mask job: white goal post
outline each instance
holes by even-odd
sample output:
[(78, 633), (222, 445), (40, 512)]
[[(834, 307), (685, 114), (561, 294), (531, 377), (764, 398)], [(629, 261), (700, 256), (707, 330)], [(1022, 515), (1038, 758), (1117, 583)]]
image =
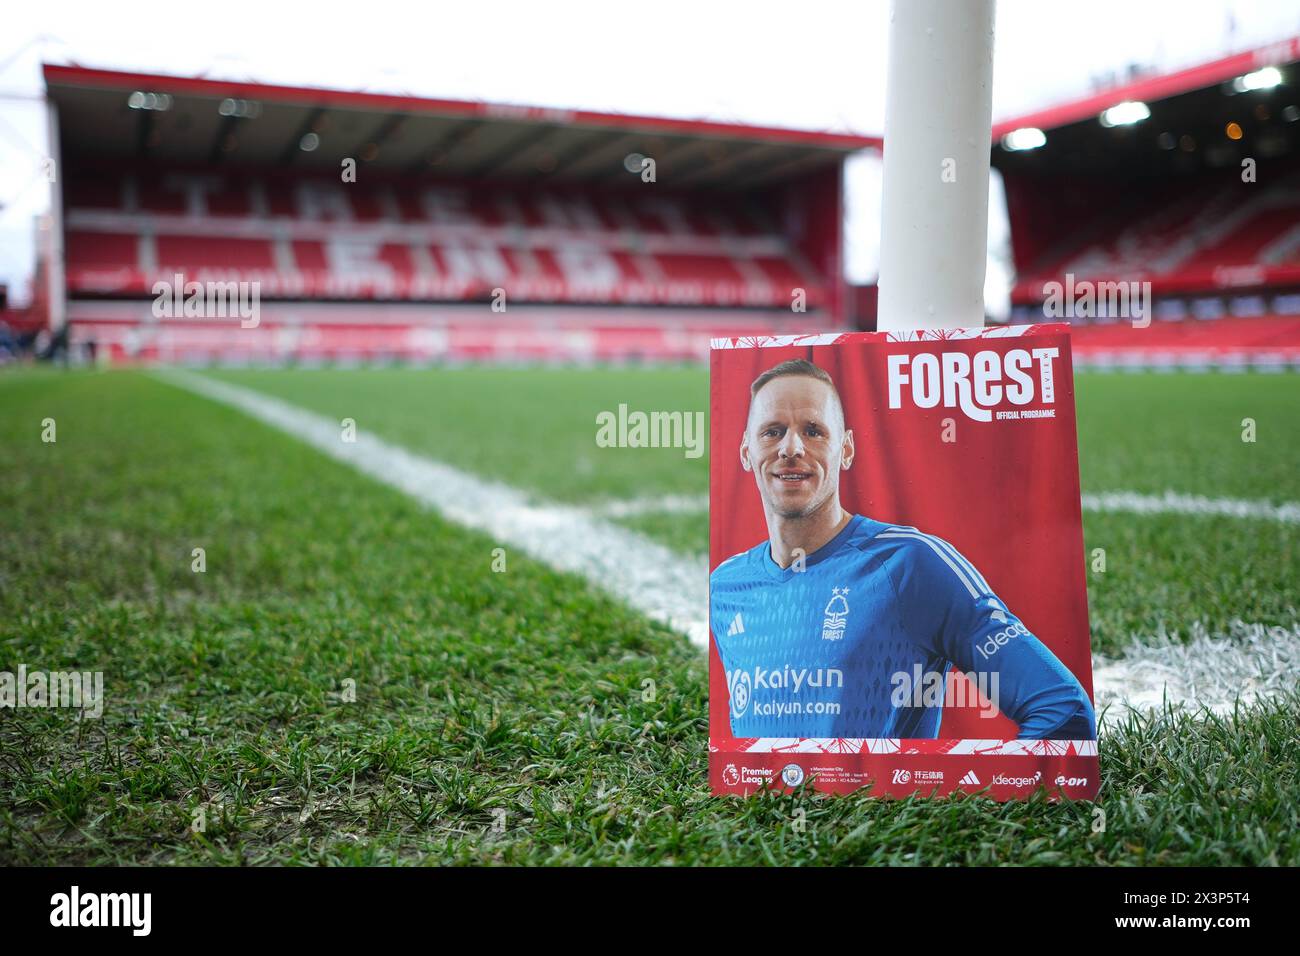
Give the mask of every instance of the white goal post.
[(990, 156), (995, 0), (891, 0), (884, 145), (879, 286), (878, 330), (886, 331), (925, 328), (983, 327)]

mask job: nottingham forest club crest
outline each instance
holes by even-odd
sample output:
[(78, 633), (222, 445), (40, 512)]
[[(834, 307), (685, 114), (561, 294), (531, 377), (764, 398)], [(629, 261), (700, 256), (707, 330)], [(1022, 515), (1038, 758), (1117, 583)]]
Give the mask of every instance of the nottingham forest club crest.
[(848, 588), (833, 588), (833, 595), (826, 607), (822, 636), (823, 640), (839, 640), (843, 638), (846, 626), (845, 620), (850, 610), (844, 595), (850, 592)]

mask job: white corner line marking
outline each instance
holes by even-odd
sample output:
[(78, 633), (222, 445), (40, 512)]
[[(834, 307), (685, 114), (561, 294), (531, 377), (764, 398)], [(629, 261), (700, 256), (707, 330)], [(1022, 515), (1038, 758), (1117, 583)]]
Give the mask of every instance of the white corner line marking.
[[(708, 507), (706, 499), (683, 496), (636, 499), (626, 511), (604, 505), (595, 509), (535, 502), (521, 491), (416, 454), (358, 428), (355, 442), (343, 442), (340, 423), (256, 391), (176, 369), (154, 371), (156, 378), (240, 410), (434, 509), (452, 521), (483, 532), (558, 570), (578, 574), (639, 611), (681, 633), (700, 649), (708, 646), (708, 562), (701, 556), (684, 556), (604, 519), (660, 511), (689, 512)], [(1237, 698), (1249, 701), (1295, 686), (1295, 674), (1300, 672), (1300, 626), (1266, 628), (1260, 624), (1235, 621), (1227, 634), (1211, 634), (1195, 623), (1186, 642), (1162, 633), (1147, 640), (1134, 639), (1119, 659), (1094, 656), (1094, 695), (1098, 710), (1110, 703), (1109, 724), (1126, 708), (1157, 708), (1162, 702), (1225, 712)], [(1176, 495), (1151, 496), (1128, 492), (1084, 496), (1085, 510), (1217, 514), (1294, 521), (1300, 506)]]
[(701, 556), (683, 556), (636, 533), (592, 515), (586, 508), (538, 503), (519, 490), (421, 456), (378, 438), (359, 426), (353, 443), (343, 441), (340, 423), (256, 391), (176, 369), (154, 371), (157, 379), (232, 407), (287, 434), (430, 507), (455, 523), (481, 531), (501, 544), (517, 548), (556, 570), (578, 574), (647, 616), (686, 635), (695, 646), (707, 647), (708, 566)]

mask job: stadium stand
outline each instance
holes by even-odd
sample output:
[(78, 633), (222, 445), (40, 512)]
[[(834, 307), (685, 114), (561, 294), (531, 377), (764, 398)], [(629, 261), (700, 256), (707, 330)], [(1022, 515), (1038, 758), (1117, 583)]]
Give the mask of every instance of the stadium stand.
[[(856, 136), (201, 80), (46, 66), (45, 77), (62, 147), (66, 312), (74, 343), (94, 339), (117, 360), (252, 361), (699, 358), (712, 336), (845, 327), (849, 312), (842, 272), (842, 163), (848, 154), (880, 143)], [(158, 315), (152, 300), (178, 276), (183, 283), (257, 283), (261, 314), (255, 329), (213, 316)]]
[[(46, 66), (45, 76), (62, 152), (61, 204), (55, 209), (65, 268), (46, 268), (38, 306), (69, 321), (73, 345), (95, 340), (112, 360), (262, 362), (698, 359), (711, 337), (873, 326), (875, 287), (848, 287), (842, 278), (843, 161), (856, 150), (882, 148), (878, 139), (837, 134)], [(1016, 279), (1011, 290), (1012, 322), (1043, 322), (1049, 283), (1147, 283), (1155, 320), (1137, 328), (1106, 311), (1073, 315), (1076, 360), (1105, 367), (1296, 367), (1300, 336), (1300, 48), (1300, 38), (1168, 75), (1150, 76), (995, 126), (993, 160), (1005, 184)], [(261, 316), (255, 329), (224, 319), (155, 314), (155, 290), (180, 275), (186, 282), (257, 283)], [(1124, 124), (1099, 122), (1105, 110), (1124, 102), (1144, 104), (1147, 116)], [(1042, 130), (1038, 148), (1010, 148), (1011, 133)], [(347, 158), (356, 164), (356, 182), (343, 182), (338, 168)], [(654, 183), (641, 181), (643, 156), (656, 162)]]
[[(1006, 193), (1016, 279), (1012, 289), (1012, 322), (1043, 322), (1053, 286), (1144, 284), (1155, 314), (1148, 326), (1104, 307), (1072, 314), (1076, 361), (1107, 367), (1222, 367), (1300, 368), (1300, 77), (1300, 38), (1167, 75), (1143, 77), (1124, 86), (995, 125), (993, 164), (1001, 172)], [(1106, 110), (1127, 102), (1131, 122), (1113, 122)]]
[(1208, 321), (1187, 320), (1167, 321), (1156, 320), (1149, 328), (1139, 329), (1120, 323), (1075, 327), (1072, 336), (1076, 364), (1100, 368), (1171, 368), (1202, 369), (1215, 368), (1239, 370), (1249, 367), (1265, 370), (1300, 369), (1300, 317), (1269, 316), (1262, 318), (1225, 318)]
[(495, 287), (506, 287), (512, 298), (527, 301), (786, 307), (791, 286), (805, 287), (811, 305), (826, 303), (826, 280), (781, 233), (774, 213), (755, 196), (731, 203), (706, 195), (686, 198), (584, 196), (405, 182), (357, 187), (315, 177), (270, 185), (261, 178), (163, 172), (111, 175), (71, 172), (66, 211), (68, 289), (77, 294), (148, 294), (155, 279), (181, 273), (196, 280), (260, 280), (264, 293), (325, 298), (468, 300), (487, 297)]

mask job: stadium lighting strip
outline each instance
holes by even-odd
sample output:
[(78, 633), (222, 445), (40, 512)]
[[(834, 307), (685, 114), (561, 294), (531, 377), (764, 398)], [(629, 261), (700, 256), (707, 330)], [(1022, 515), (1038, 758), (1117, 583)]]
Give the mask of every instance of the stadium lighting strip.
[(260, 116), (261, 110), (261, 105), (258, 101), (230, 98), (224, 98), (218, 106), (218, 114), (225, 117), (247, 118), (251, 119)]
[(1024, 127), (1011, 131), (1002, 137), (1001, 144), (1006, 151), (1021, 151), (1030, 150), (1042, 147), (1046, 142), (1046, 135), (1041, 129), (1034, 127)]
[(1124, 101), (1103, 111), (1099, 115), (1099, 121), (1103, 127), (1110, 128), (1120, 126), (1132, 125), (1150, 117), (1150, 109), (1145, 103), (1138, 101)]
[(127, 102), (128, 108), (135, 110), (158, 111), (166, 111), (170, 109), (173, 99), (170, 94), (139, 91), (134, 91), (129, 96)]
[(1281, 72), (1276, 66), (1270, 66), (1235, 78), (1232, 82), (1233, 91), (1239, 93), (1271, 89), (1283, 83), (1283, 77)]
[[(1104, 110), (1097, 116), (1101, 126), (1109, 128), (1132, 125), (1150, 118), (1150, 110), (1146, 103), (1140, 101), (1126, 100)], [(1232, 92), (1239, 93), (1272, 89), (1282, 84), (1284, 78), (1279, 68), (1270, 66), (1235, 78), (1231, 83)], [(1046, 144), (1045, 132), (1035, 127), (1023, 127), (1005, 134), (1000, 141), (1006, 151), (1022, 151), (1038, 148)]]

